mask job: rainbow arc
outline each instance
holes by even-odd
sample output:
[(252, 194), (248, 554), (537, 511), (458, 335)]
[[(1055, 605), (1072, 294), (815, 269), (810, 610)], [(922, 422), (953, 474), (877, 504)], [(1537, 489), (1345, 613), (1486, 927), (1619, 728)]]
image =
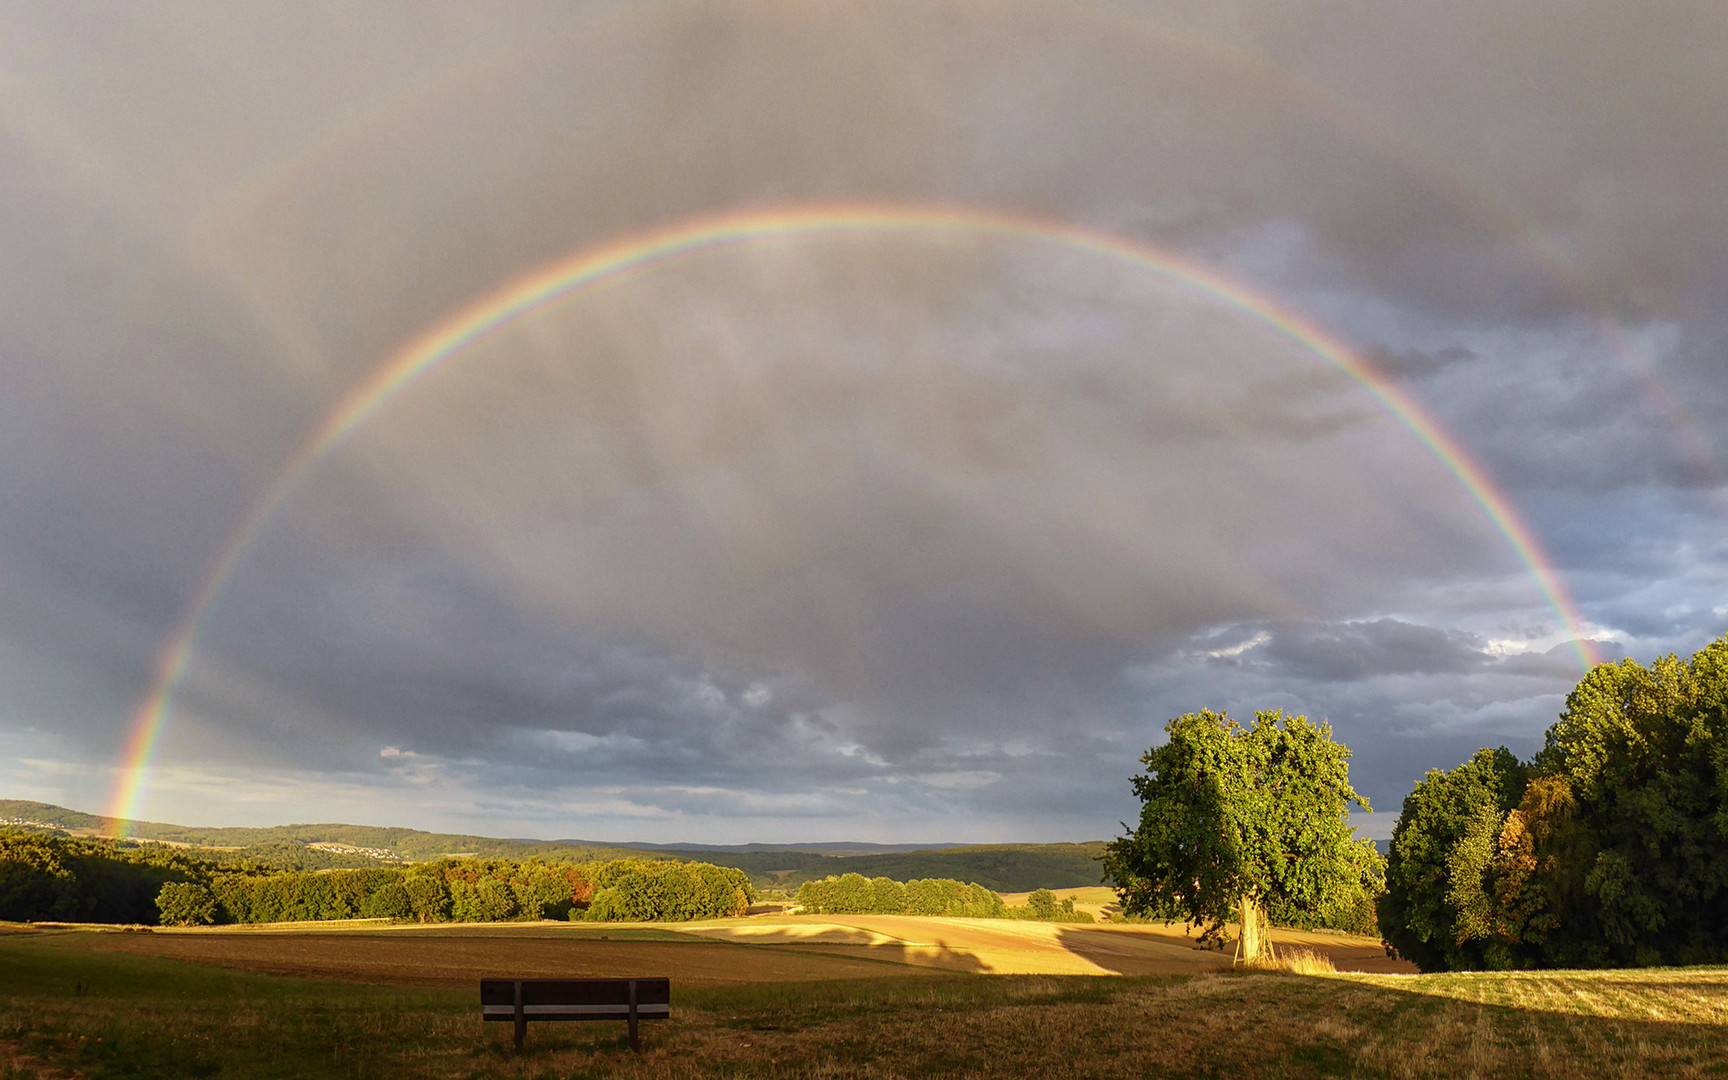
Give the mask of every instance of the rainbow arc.
[(518, 319), (581, 292), (619, 282), (673, 260), (768, 240), (822, 236), (948, 233), (1058, 245), (1155, 273), (1274, 331), (1347, 374), (1433, 454), (1505, 538), (1571, 640), (1582, 672), (1599, 662), (1575, 605), (1542, 545), (1506, 495), (1436, 419), (1333, 334), (1286, 305), (1199, 262), (1136, 239), (1053, 218), (972, 206), (845, 203), (743, 210), (667, 224), (590, 247), (517, 278), (437, 322), (390, 355), (346, 395), (308, 435), (234, 531), (194, 597), (186, 617), (161, 656), (148, 692), (130, 724), (107, 816), (127, 822), (135, 817), (159, 738), (171, 712), (174, 695), (193, 662), (199, 624), (257, 536), (310, 469), (406, 387), (463, 354), (467, 347)]

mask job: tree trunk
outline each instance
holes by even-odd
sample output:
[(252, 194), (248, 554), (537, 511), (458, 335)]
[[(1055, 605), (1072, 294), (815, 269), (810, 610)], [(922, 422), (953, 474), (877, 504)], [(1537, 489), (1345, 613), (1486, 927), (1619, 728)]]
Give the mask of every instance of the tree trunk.
[(1251, 895), (1244, 894), (1240, 903), (1240, 927), (1237, 960), (1242, 963), (1254, 963), (1262, 958), (1266, 945), (1266, 941), (1263, 935), (1263, 917), (1256, 902)]

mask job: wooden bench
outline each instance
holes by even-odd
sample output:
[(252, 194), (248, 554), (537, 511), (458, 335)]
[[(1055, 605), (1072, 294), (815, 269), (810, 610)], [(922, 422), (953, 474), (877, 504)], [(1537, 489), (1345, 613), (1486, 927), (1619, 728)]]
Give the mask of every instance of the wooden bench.
[(515, 1051), (522, 1051), (528, 1021), (627, 1020), (630, 1048), (639, 1052), (638, 1020), (669, 1019), (670, 981), (667, 977), (642, 978), (550, 979), (485, 978), (481, 980), (482, 1021), (513, 1022)]

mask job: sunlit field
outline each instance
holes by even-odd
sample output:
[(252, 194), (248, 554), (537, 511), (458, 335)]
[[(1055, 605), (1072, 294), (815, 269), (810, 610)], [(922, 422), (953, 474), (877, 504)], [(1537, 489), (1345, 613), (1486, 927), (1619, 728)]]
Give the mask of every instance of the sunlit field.
[[(779, 933), (752, 941), (716, 924), (681, 927), (505, 927), (156, 933), (18, 928), (0, 936), (0, 1077), (384, 1077), (781, 1076), (1126, 1077), (1157, 1076), (1707, 1076), (1728, 1070), (1728, 968), (1426, 976), (1362, 973), (1315, 976), (1239, 971), (1199, 951), (1186, 973), (1131, 975), (983, 975), (907, 960), (904, 948), (847, 942), (842, 924), (777, 920)], [(480, 1023), (476, 982), (481, 974), (673, 974), (674, 1019), (644, 1026), (644, 1053), (630, 1054), (621, 1024), (531, 1024), (524, 1056), (512, 1055), (507, 1025)], [(919, 920), (930, 937), (947, 920)]]

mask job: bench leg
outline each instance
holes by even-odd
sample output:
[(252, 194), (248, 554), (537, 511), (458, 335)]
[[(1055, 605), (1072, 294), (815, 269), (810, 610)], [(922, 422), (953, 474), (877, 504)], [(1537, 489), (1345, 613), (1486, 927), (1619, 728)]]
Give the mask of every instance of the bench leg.
[(635, 980), (630, 980), (628, 991), (628, 1004), (629, 1008), (628, 1021), (628, 1032), (630, 1045), (633, 1052), (640, 1052), (641, 1047), (638, 1035), (637, 985)]
[(523, 989), (522, 984), (520, 980), (514, 982), (514, 1049), (517, 1054), (523, 1053), (526, 1027), (526, 1019), (523, 1000)]

